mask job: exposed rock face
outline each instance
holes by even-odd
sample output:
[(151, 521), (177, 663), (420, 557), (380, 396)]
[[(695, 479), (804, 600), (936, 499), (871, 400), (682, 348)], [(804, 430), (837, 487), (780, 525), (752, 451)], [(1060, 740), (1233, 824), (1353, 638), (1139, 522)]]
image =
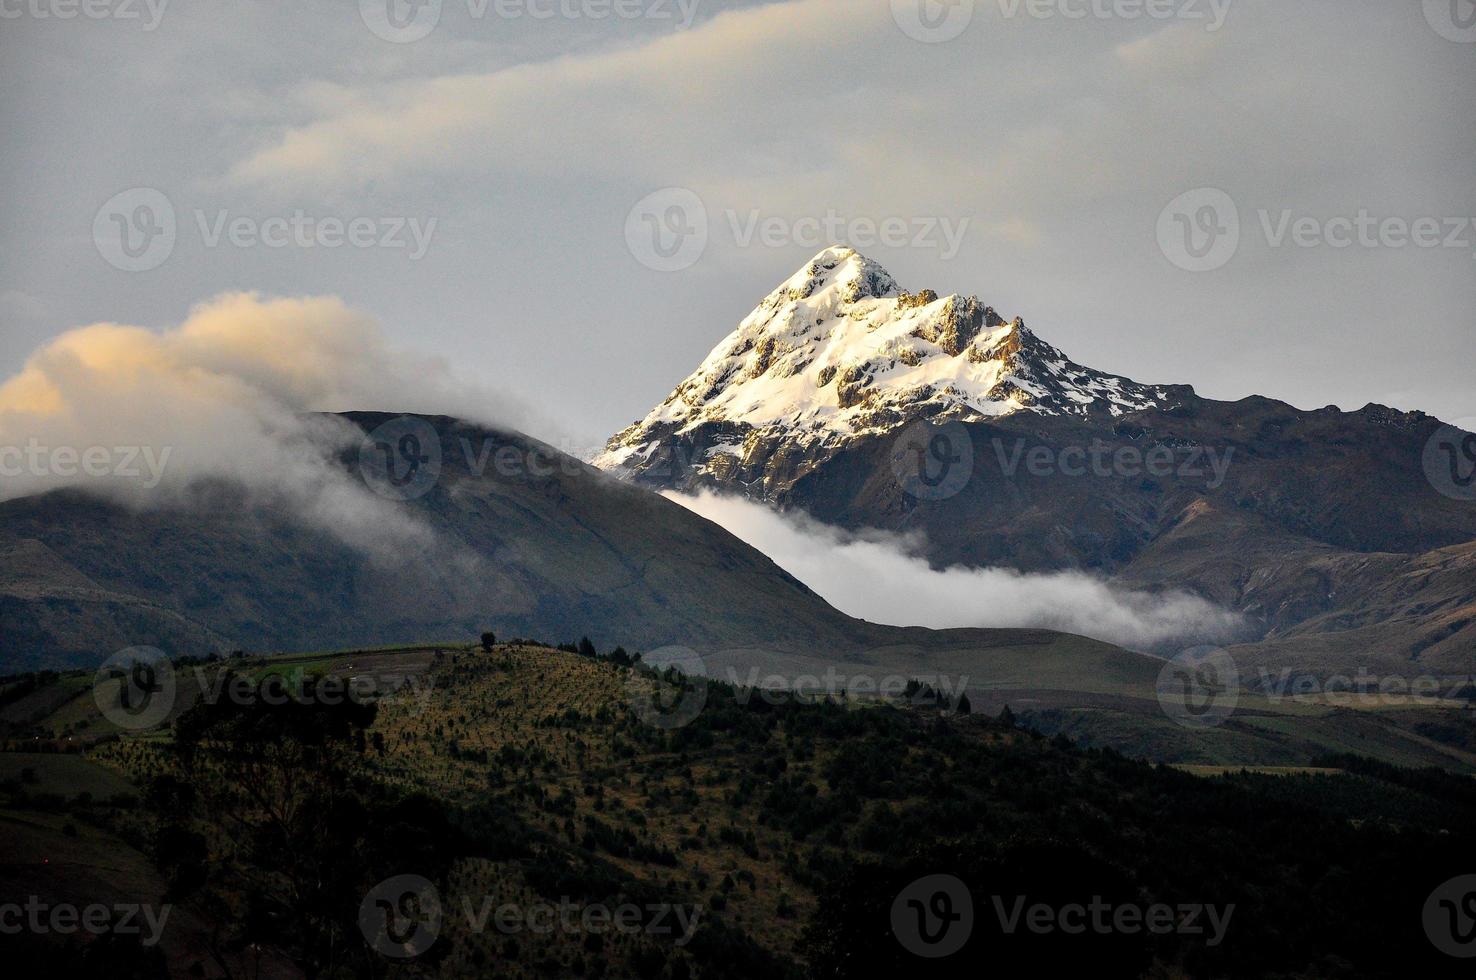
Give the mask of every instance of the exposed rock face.
[[(756, 498), (842, 527), (924, 532), (926, 553), (934, 565), (1005, 566), (1027, 571), (1083, 570), (1108, 574), (1142, 589), (1187, 589), (1244, 613), (1262, 642), (1236, 652), (1247, 663), (1372, 666), (1391, 671), (1476, 670), (1476, 504), (1437, 494), (1422, 471), (1422, 453), (1440, 423), (1427, 416), (1372, 405), (1355, 412), (1302, 410), (1258, 396), (1231, 403), (1200, 398), (1188, 386), (1148, 386), (1079, 366), (1025, 327), (972, 297), (903, 292), (873, 263), (847, 248), (828, 248), (766, 299), (660, 407), (612, 439), (596, 464), (636, 482), (668, 489), (710, 488)], [(896, 449), (909, 424), (958, 422), (973, 463), (952, 495), (919, 500), (894, 473)], [(1151, 454), (1169, 463), (1152, 472), (1140, 463)]]
[(851, 249), (838, 246), (824, 250), (773, 292), (646, 418), (615, 436), (595, 465), (663, 486), (699, 482), (718, 469), (775, 483), (774, 472), (754, 473), (745, 446), (767, 459), (784, 455), (762, 447), (779, 440), (820, 458), (854, 439), (884, 434), (921, 418), (976, 420), (1005, 416), (1026, 409), (1048, 415), (1116, 417), (1132, 411), (1175, 404), (1189, 389), (1144, 385), (1081, 367), (1029, 332), (1019, 318), (1010, 323), (976, 297), (903, 292), (885, 269)]

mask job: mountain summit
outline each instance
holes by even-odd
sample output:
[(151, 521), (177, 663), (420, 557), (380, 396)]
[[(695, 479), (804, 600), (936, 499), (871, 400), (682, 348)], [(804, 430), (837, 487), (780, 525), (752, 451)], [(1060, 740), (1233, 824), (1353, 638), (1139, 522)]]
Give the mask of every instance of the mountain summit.
[(1083, 367), (975, 297), (904, 292), (883, 268), (847, 247), (831, 247), (778, 287), (646, 418), (614, 436), (595, 464), (651, 489), (732, 493), (852, 531), (877, 529), (908, 534), (935, 567), (1005, 567), (1027, 572), (1086, 571), (1144, 591), (1187, 590), (1242, 615), (1257, 645), (1235, 650), (1241, 664), (1339, 670), (1376, 665), (1389, 671), (1469, 670), (1476, 630), (1476, 521), (1469, 503), (1437, 489), (1421, 463), (1441, 423), (1428, 416), (1371, 405), (1354, 413), (1328, 407), (1309, 412), (1258, 395), (1231, 402), (1202, 398), (1186, 385), (1148, 386)]
[(782, 433), (789, 442), (813, 448), (886, 432), (921, 418), (972, 421), (1028, 410), (1048, 415), (1117, 417), (1123, 413), (1172, 406), (1189, 389), (1146, 385), (1079, 366), (1027, 329), (1022, 319), (1007, 320), (977, 297), (903, 291), (886, 269), (852, 249), (837, 245), (822, 251), (763, 300), (666, 399), (644, 419), (614, 436), (595, 463), (605, 469), (638, 472), (659, 459), (658, 448), (673, 441), (690, 444), (692, 466), (723, 465), (719, 457), (742, 457), (749, 442)]

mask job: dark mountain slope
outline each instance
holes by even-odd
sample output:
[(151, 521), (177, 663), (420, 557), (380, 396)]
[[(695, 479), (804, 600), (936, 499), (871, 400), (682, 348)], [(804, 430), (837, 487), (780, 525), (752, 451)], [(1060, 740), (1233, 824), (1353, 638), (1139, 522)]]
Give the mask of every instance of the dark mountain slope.
[[(882, 627), (845, 617), (761, 554), (703, 518), (642, 488), (624, 483), (524, 436), (434, 417), (443, 460), (438, 481), (422, 497), (393, 505), (434, 532), (424, 547), (371, 556), (276, 505), (220, 483), (197, 488), (188, 503), (136, 511), (71, 490), (0, 503), (0, 551), (10, 557), (0, 569), (0, 655), (7, 670), (95, 663), (123, 646), (152, 645), (174, 654), (234, 649), (295, 650), (475, 637), (481, 630), (555, 638), (589, 635), (604, 649), (617, 643), (646, 650), (674, 644), (699, 650), (714, 669), (735, 663), (788, 671), (846, 661), (897, 670), (921, 666), (978, 673), (991, 656), (1018, 674), (1022, 662), (1042, 661), (1042, 677), (1095, 670), (1093, 685), (1152, 684), (1156, 663), (1102, 643), (1038, 630), (929, 630)], [(368, 433), (393, 417), (385, 414), (347, 415)], [(496, 454), (511, 464), (481, 466)], [(344, 458), (344, 465), (357, 474), (357, 459)]]

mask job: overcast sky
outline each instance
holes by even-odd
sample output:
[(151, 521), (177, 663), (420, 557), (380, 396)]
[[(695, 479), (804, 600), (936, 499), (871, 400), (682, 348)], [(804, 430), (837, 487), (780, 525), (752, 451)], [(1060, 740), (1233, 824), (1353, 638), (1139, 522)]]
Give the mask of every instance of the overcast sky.
[[(1148, 382), (1189, 383), (1212, 398), (1270, 394), (1304, 408), (1381, 402), (1451, 418), (1476, 416), (1476, 26), (1472, 0), (1150, 0), (1168, 19), (1142, 17), (1143, 7), (1093, 0), (962, 0), (917, 11), (913, 0), (797, 0), (769, 3), (615, 0), (611, 17), (609, 0), (358, 0), (273, 2), (154, 0), (0, 0), (0, 237), (0, 380), (17, 372), (31, 352), (65, 330), (102, 320), (165, 329), (185, 322), (192, 307), (229, 290), (295, 297), (331, 295), (381, 324), (394, 345), (443, 358), (481, 386), (533, 406), (544, 436), (590, 446), (647, 412), (768, 292), (835, 235), (886, 265), (905, 287), (977, 294), (1083, 363)], [(871, 241), (887, 218), (906, 228), (905, 240)], [(338, 241), (354, 218), (364, 247)], [(1416, 245), (1400, 224), (1423, 227)]]

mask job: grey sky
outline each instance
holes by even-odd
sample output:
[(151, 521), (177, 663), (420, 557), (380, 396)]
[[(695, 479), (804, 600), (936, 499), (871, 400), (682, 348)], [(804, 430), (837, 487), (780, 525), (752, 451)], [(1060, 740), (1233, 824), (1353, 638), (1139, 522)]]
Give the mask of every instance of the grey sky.
[[(676, 0), (620, 0), (669, 17), (531, 17), (522, 5), (445, 0), (435, 29), (414, 43), (392, 43), (371, 32), (357, 2), (170, 2), (153, 30), (144, 0), (127, 4), (139, 17), (57, 19), (67, 0), (0, 0), (1, 125), (0, 380), (16, 372), (32, 350), (66, 329), (103, 320), (163, 328), (184, 321), (192, 306), (230, 289), (291, 296), (333, 295), (380, 322), (394, 344), (443, 358), (481, 384), (532, 406), (545, 435), (591, 445), (648, 411), (772, 288), (823, 245), (812, 240), (740, 243), (749, 219), (846, 219), (968, 222), (960, 247), (856, 244), (909, 287), (977, 293), (1083, 363), (1148, 382), (1185, 382), (1213, 398), (1265, 393), (1307, 408), (1379, 401), (1452, 418), (1475, 415), (1476, 235), (1476, 44), (1444, 38), (1430, 22), (1471, 0), (1231, 0), (1220, 29), (1183, 17), (1065, 16), (1092, 4), (977, 0), (962, 34), (934, 44), (911, 38), (888, 0), (802, 0), (774, 4), (699, 3), (690, 29)], [(299, 210), (312, 218), (436, 221), (420, 259), (407, 248), (208, 244), (222, 211), (258, 223)], [(693, 191), (709, 215), (707, 246), (699, 260), (675, 273), (650, 270), (627, 247), (626, 220), (636, 201), (672, 185)], [(164, 264), (134, 273), (110, 266), (92, 240), (103, 202), (134, 186), (160, 190), (177, 211), (177, 238)], [(1226, 191), (1242, 221), (1239, 250), (1213, 271), (1185, 272), (1166, 258), (1157, 233), (1162, 209), (1182, 193), (1208, 187)], [(1318, 243), (1329, 218), (1439, 219), (1442, 241), (1464, 220), (1460, 247), (1294, 245), (1269, 243), (1260, 211), (1271, 225), (1315, 217), (1302, 239)], [(1210, 0), (1176, 0), (1160, 9), (1208, 14)], [(530, 0), (539, 9), (591, 10), (580, 0)]]

